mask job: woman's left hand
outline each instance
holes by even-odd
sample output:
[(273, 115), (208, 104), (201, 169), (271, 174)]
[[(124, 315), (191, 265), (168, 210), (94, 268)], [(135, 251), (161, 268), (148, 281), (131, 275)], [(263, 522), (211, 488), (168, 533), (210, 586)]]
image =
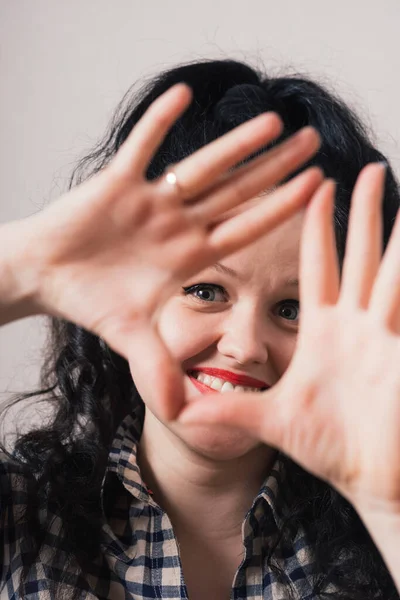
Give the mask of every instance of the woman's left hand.
[(334, 183), (325, 181), (316, 193), (307, 210), (302, 239), (300, 275), (301, 320), (297, 349), (288, 370), (275, 386), (263, 394), (234, 394), (204, 399), (185, 408), (178, 420), (185, 422), (223, 423), (241, 427), (271, 446), (277, 447), (310, 472), (327, 481), (357, 507), (378, 504), (400, 515), (400, 212), (382, 261), (382, 227), (381, 208), (385, 172), (384, 165), (374, 164), (366, 167), (360, 175), (353, 194), (346, 254), (340, 283), (340, 279), (333, 224)]

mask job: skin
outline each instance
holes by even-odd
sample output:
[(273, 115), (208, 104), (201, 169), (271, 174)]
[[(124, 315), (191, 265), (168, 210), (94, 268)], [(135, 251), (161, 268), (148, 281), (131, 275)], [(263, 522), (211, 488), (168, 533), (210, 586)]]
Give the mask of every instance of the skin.
[[(235, 275), (209, 267), (186, 281), (184, 287), (206, 282), (222, 286), (225, 292), (214, 288), (213, 302), (198, 299), (194, 292), (186, 295), (179, 288), (166, 304), (159, 316), (159, 331), (169, 351), (185, 372), (184, 384), (187, 403), (201, 402), (204, 397), (187, 376), (188, 370), (201, 367), (216, 367), (257, 378), (273, 386), (287, 369), (295, 350), (299, 320), (299, 308), (292, 302), (281, 303), (284, 299), (299, 300), (298, 285), (289, 285), (284, 281), (298, 279), (299, 251), (303, 213), (298, 213), (272, 232), (220, 262), (224, 266), (235, 271)], [(168, 513), (179, 541), (186, 582), (193, 592), (199, 590), (199, 576), (206, 568), (211, 577), (215, 570), (214, 588), (224, 582), (229, 589), (243, 550), (241, 528), (244, 517), (273, 463), (277, 451), (241, 429), (230, 426), (189, 425), (157, 418), (151, 392), (152, 382), (143, 378), (137, 389), (146, 404), (146, 413), (138, 457), (143, 477), (153, 492), (156, 500)], [(255, 199), (249, 202), (256, 205), (263, 200)], [(220, 395), (214, 394), (213, 401), (218, 402)], [(141, 369), (139, 360), (135, 372)], [(199, 570), (199, 560), (204, 568)]]
[[(211, 266), (185, 281), (182, 287), (188, 287), (204, 282), (222, 286), (228, 295), (214, 288), (214, 302), (201, 300), (195, 292), (185, 295), (181, 287), (167, 302), (160, 314), (159, 321), (159, 331), (166, 345), (185, 373), (185, 396), (188, 403), (198, 400), (203, 395), (194, 387), (187, 374), (189, 370), (198, 367), (214, 367), (229, 370), (262, 380), (273, 386), (287, 369), (295, 348), (299, 321), (299, 310), (289, 303), (283, 305), (290, 313), (291, 320), (278, 315), (278, 303), (286, 299), (299, 300), (298, 286), (285, 285), (285, 280), (298, 279), (299, 250), (303, 213), (298, 213), (272, 232), (247, 247), (219, 262), (236, 272), (238, 276), (218, 271)], [(191, 450), (212, 460), (232, 460), (257, 447), (257, 441), (242, 432), (210, 431), (206, 428), (188, 427), (178, 422), (160, 420), (166, 429), (174, 434)], [(151, 393), (143, 380), (138, 390), (152, 415)], [(137, 361), (136, 372), (140, 369), (140, 361)]]
[(384, 181), (384, 165), (368, 165), (360, 174), (353, 194), (347, 245), (341, 280), (339, 274), (332, 221), (334, 186), (332, 181), (325, 182), (317, 192), (307, 211), (302, 238), (300, 264), (302, 319), (296, 351), (289, 368), (276, 386), (264, 393), (260, 402), (245, 394), (235, 398), (226, 396), (219, 403), (203, 402), (189, 405), (180, 417), (183, 423), (223, 424), (239, 426), (259, 439), (278, 447), (314, 475), (327, 481), (353, 504), (382, 554), (399, 592), (400, 590), (400, 561), (398, 547), (400, 532), (400, 480), (399, 453), (400, 377), (398, 368), (400, 353), (400, 210), (397, 216), (388, 246), (382, 258), (382, 226), (381, 209)]

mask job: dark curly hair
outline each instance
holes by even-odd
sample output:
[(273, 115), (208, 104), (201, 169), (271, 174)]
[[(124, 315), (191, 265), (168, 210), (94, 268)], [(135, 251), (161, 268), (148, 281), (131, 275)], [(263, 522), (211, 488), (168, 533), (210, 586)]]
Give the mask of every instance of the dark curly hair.
[[(27, 573), (39, 552), (44, 537), (45, 527), (38, 517), (39, 508), (47, 506), (62, 519), (62, 534), (71, 559), (77, 562), (83, 574), (100, 552), (101, 517), (100, 492), (111, 444), (120, 421), (142, 401), (135, 387), (127, 361), (108, 347), (103, 340), (72, 322), (51, 318), (39, 390), (11, 398), (5, 410), (24, 399), (33, 398), (51, 403), (53, 413), (47, 424), (17, 437), (12, 456), (34, 475), (31, 486), (32, 502), (28, 503), (26, 515), (27, 538), (31, 545), (21, 576), (21, 594)], [(334, 215), (339, 259), (342, 263), (345, 248), (351, 193), (360, 170), (369, 162), (388, 161), (374, 146), (358, 117), (332, 92), (304, 76), (269, 77), (244, 63), (231, 60), (203, 60), (181, 65), (146, 81), (139, 90), (130, 90), (121, 102), (104, 139), (79, 163), (70, 180), (70, 188), (101, 169), (107, 164), (152, 102), (175, 83), (185, 82), (193, 89), (193, 102), (171, 130), (150, 164), (146, 177), (153, 179), (160, 175), (168, 164), (177, 162), (238, 125), (264, 111), (273, 110), (281, 116), (286, 128), (279, 141), (306, 125), (315, 126), (322, 138), (322, 145), (317, 155), (307, 164), (321, 165), (326, 175), (337, 181), (337, 196)], [(266, 555), (272, 568), (279, 574), (279, 566), (274, 563), (274, 553), (284, 552), (300, 527), (304, 528), (314, 548), (316, 561), (315, 591), (322, 599), (333, 596), (326, 591), (332, 582), (342, 590), (333, 597), (350, 600), (394, 599), (399, 597), (384, 562), (353, 507), (336, 491), (284, 456), (285, 480), (278, 493), (277, 507), (290, 507), (282, 514), (284, 525)], [(388, 165), (383, 211), (384, 223), (383, 238), (386, 247), (399, 205), (399, 188), (392, 170)], [(58, 558), (55, 550), (54, 566)]]

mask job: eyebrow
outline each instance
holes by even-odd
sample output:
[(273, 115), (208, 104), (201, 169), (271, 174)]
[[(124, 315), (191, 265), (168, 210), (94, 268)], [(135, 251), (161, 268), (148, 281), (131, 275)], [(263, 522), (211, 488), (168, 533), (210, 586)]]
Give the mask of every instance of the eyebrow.
[(236, 278), (240, 278), (238, 274), (235, 270), (228, 267), (218, 262), (212, 265), (212, 266), (216, 271), (224, 273)]
[(299, 280), (296, 278), (289, 278), (283, 282), (285, 286), (294, 287), (299, 287)]
[[(235, 278), (240, 279), (239, 274), (235, 270), (230, 268), (226, 266), (221, 263), (217, 262), (211, 266), (217, 271), (228, 275)], [(282, 284), (288, 287), (299, 287), (299, 278), (290, 278), (283, 281)]]

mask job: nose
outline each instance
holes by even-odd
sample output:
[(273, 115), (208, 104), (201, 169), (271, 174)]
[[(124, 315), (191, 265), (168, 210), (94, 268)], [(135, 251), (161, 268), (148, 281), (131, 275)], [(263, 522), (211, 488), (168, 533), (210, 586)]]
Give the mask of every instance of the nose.
[(252, 363), (265, 364), (268, 359), (267, 338), (266, 333), (265, 316), (259, 315), (256, 307), (242, 305), (240, 308), (238, 306), (228, 314), (223, 324), (223, 330), (217, 346), (220, 353), (230, 358), (243, 365)]

